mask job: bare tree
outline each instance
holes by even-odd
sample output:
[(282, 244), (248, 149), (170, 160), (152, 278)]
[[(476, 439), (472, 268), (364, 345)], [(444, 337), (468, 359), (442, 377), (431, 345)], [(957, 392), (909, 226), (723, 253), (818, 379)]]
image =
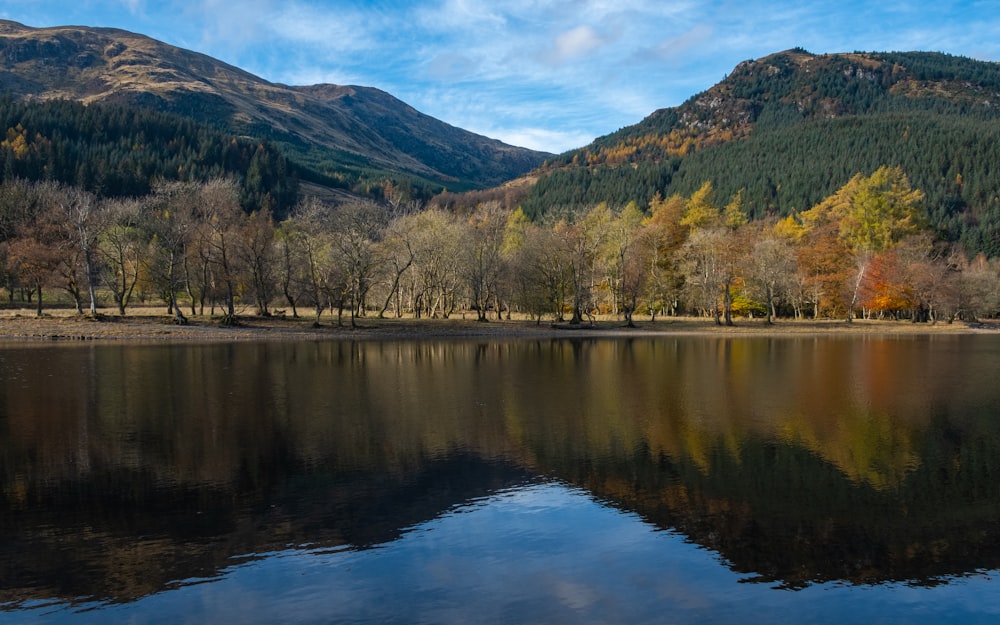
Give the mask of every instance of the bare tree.
[(237, 253), (248, 273), (256, 305), (256, 314), (262, 316), (270, 316), (268, 307), (274, 283), (275, 231), (273, 220), (270, 211), (262, 209), (256, 211), (240, 222), (237, 239)]
[(333, 274), (331, 237), (329, 232), (333, 209), (316, 198), (310, 197), (301, 202), (293, 209), (291, 217), (281, 224), (278, 234), (282, 291), (295, 316), (297, 303), (309, 303), (315, 308), (315, 323), (319, 323), (323, 311), (331, 299), (330, 294), (336, 290), (330, 284)]
[(203, 184), (198, 195), (199, 225), (198, 234), (203, 263), (202, 270), (211, 273), (221, 283), (225, 306), (224, 325), (232, 325), (237, 323), (235, 304), (240, 278), (240, 270), (236, 248), (240, 225), (245, 217), (239, 203), (239, 187), (235, 181), (226, 179), (213, 179)]
[(102, 210), (106, 212), (106, 224), (97, 242), (97, 251), (102, 260), (101, 267), (104, 282), (111, 292), (121, 316), (125, 316), (127, 307), (140, 277), (146, 246), (140, 226), (140, 203), (134, 200), (102, 200)]
[(485, 322), (491, 299), (499, 309), (497, 297), (500, 277), (503, 270), (503, 260), (502, 251), (507, 214), (498, 202), (489, 202), (478, 207), (463, 225), (461, 271), (468, 287), (472, 306), (477, 312), (477, 320)]
[(440, 209), (432, 209), (413, 216), (414, 222), (412, 239), (414, 258), (410, 289), (411, 308), (418, 317), (424, 314), (433, 317), (442, 316), (447, 318), (453, 310), (461, 282), (461, 277), (456, 259), (460, 258), (461, 228), (455, 219)]
[(413, 215), (404, 215), (391, 221), (380, 244), (383, 249), (382, 255), (386, 261), (386, 274), (389, 284), (385, 294), (385, 298), (379, 312), (379, 317), (383, 317), (390, 306), (394, 306), (396, 316), (401, 317), (402, 311), (401, 285), (405, 274), (409, 271), (417, 258), (414, 237), (418, 222)]
[[(75, 265), (79, 265), (83, 277), (82, 281), (89, 297), (89, 311), (92, 316), (97, 316), (98, 255), (97, 250), (99, 238), (105, 225), (107, 213), (94, 195), (79, 189), (51, 183), (46, 183), (41, 189), (44, 198), (42, 202), (48, 212), (51, 223), (58, 225), (60, 233), (58, 247), (67, 264), (66, 269), (69, 274), (75, 276)], [(74, 276), (67, 284), (77, 284)]]
[(199, 186), (192, 183), (170, 182), (157, 185), (152, 196), (147, 198), (144, 210), (147, 226), (152, 235), (149, 244), (147, 268), (150, 278), (167, 303), (168, 314), (173, 314), (175, 322), (181, 324), (188, 323), (176, 298), (177, 291), (186, 286), (191, 299), (192, 315), (195, 303), (191, 284), (187, 253), (193, 244), (196, 227), (195, 216)]
[(346, 300), (351, 305), (350, 314), (351, 327), (355, 327), (357, 315), (363, 315), (366, 305), (366, 298), (382, 266), (382, 260), (377, 245), (383, 235), (387, 222), (385, 211), (373, 202), (354, 202), (337, 207), (333, 212), (331, 239), (334, 256), (347, 280)]

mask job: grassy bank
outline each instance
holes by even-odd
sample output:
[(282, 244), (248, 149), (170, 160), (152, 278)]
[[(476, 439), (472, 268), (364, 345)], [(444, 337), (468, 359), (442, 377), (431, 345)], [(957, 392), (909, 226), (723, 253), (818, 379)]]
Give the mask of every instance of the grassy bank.
[(240, 316), (238, 326), (224, 328), (218, 317), (192, 317), (187, 325), (176, 325), (162, 307), (130, 309), (127, 316), (121, 317), (111, 309), (102, 310), (96, 319), (67, 310), (54, 310), (39, 318), (30, 310), (0, 310), (0, 340), (33, 341), (217, 341), (451, 338), (513, 338), (634, 337), (676, 334), (698, 334), (722, 336), (808, 334), (931, 334), (986, 333), (1000, 331), (1000, 323), (990, 321), (974, 324), (962, 322), (930, 324), (883, 320), (856, 320), (851, 323), (840, 320), (780, 320), (769, 326), (764, 320), (742, 319), (733, 327), (716, 326), (711, 319), (686, 317), (638, 320), (635, 328), (626, 328), (621, 319), (599, 318), (594, 323), (576, 326), (544, 320), (540, 323), (526, 319), (475, 321), (475, 314), (456, 315), (449, 319), (378, 318), (370, 317), (357, 319), (354, 329), (347, 318), (338, 326), (336, 317), (324, 317), (317, 327), (310, 318)]

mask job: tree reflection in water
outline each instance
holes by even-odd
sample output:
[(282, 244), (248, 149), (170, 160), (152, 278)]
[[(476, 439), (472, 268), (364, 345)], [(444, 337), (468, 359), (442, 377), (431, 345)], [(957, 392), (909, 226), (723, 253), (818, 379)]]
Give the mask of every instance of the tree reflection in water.
[[(179, 580), (216, 579), (239, 563), (291, 548), (311, 553), (363, 549), (400, 541), (409, 531), (497, 493), (550, 481), (579, 488), (593, 499), (712, 551), (740, 580), (799, 590), (817, 583), (933, 585), (1000, 566), (1000, 425), (993, 415), (1000, 396), (993, 374), (1000, 362), (1000, 341), (990, 336), (738, 339), (699, 338), (526, 342), (401, 342), (122, 346), (10, 346), (0, 353), (0, 482), (2, 486), (0, 601), (13, 613), (35, 600), (130, 602), (183, 585)], [(583, 536), (594, 529), (575, 525), (566, 531)]]

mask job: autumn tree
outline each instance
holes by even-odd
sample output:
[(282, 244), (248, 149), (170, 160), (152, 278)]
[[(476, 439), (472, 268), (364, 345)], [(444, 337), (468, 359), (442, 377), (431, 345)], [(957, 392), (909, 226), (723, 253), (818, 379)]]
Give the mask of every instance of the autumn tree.
[(869, 262), (867, 270), (867, 278), (861, 288), (859, 302), (866, 313), (880, 315), (888, 315), (897, 320), (901, 311), (915, 309), (918, 305), (906, 271), (907, 267), (902, 263), (895, 248), (890, 248), (872, 258)]
[(21, 245), (14, 245), (19, 238), (32, 238), (40, 233), (28, 231), (37, 224), (37, 217), (41, 209), (41, 193), (37, 184), (20, 178), (6, 179), (0, 185), (0, 253), (2, 277), (12, 303), (15, 290), (21, 288), (30, 302), (38, 285), (35, 279), (25, 280), (21, 275), (30, 273), (24, 264), (24, 272), (17, 269), (26, 260), (11, 254)]
[(801, 317), (803, 308), (811, 303), (814, 320), (827, 312), (846, 310), (845, 293), (853, 267), (839, 236), (839, 225), (827, 211), (807, 211), (799, 215), (792, 215), (775, 225), (775, 233), (790, 243), (795, 251), (797, 271), (791, 294), (791, 298), (797, 316)]
[(796, 261), (794, 251), (788, 241), (775, 233), (773, 228), (766, 226), (759, 230), (750, 250), (748, 273), (761, 295), (766, 309), (767, 323), (771, 324), (776, 314), (776, 301), (780, 295), (791, 290), (796, 269)]
[(723, 317), (726, 325), (732, 325), (733, 290), (745, 262), (747, 244), (743, 227), (746, 223), (746, 218), (742, 211), (742, 193), (737, 193), (724, 208), (718, 207), (712, 200), (713, 191), (711, 183), (707, 182), (689, 198), (680, 226), (690, 228), (691, 233), (684, 247), (683, 255), (687, 260), (687, 280), (689, 292), (700, 302), (703, 309), (711, 314), (716, 323), (721, 325)]
[(681, 195), (675, 195), (665, 199), (656, 194), (650, 203), (650, 217), (644, 222), (640, 236), (640, 243), (645, 249), (643, 256), (646, 260), (644, 297), (651, 316), (655, 320), (657, 310), (675, 310), (680, 297), (684, 281), (684, 275), (681, 269), (681, 256), (680, 251), (687, 237), (689, 228), (681, 224), (687, 203)]
[(720, 209), (714, 202), (714, 189), (711, 181), (707, 181), (687, 199), (684, 209), (684, 213), (680, 221), (680, 225), (689, 229), (707, 229), (717, 227), (721, 224), (721, 214)]
[(519, 306), (539, 323), (543, 315), (550, 314), (558, 321), (563, 321), (563, 307), (569, 291), (569, 261), (559, 248), (557, 235), (552, 227), (529, 221), (521, 209), (512, 214), (508, 220), (504, 248), (512, 275), (513, 290)]
[(602, 203), (592, 208), (580, 218), (574, 221), (559, 220), (553, 230), (557, 250), (569, 270), (572, 317), (569, 324), (580, 324), (585, 314), (590, 317), (592, 312), (597, 306), (593, 298), (602, 273), (598, 265), (601, 260), (601, 252), (605, 247), (612, 213), (608, 205)]
[(920, 191), (911, 189), (907, 178), (900, 167), (881, 167), (869, 176), (856, 175), (835, 193), (812, 208), (787, 221), (785, 228), (791, 231), (799, 229), (797, 236), (800, 242), (800, 267), (810, 275), (817, 294), (841, 302), (848, 321), (853, 318), (873, 258), (920, 228), (921, 222), (919, 209), (923, 196)]
[(746, 266), (749, 246), (748, 239), (749, 229), (743, 227), (749, 222), (743, 211), (743, 193), (741, 189), (733, 196), (728, 204), (722, 209), (721, 218), (724, 236), (722, 240), (723, 245), (721, 251), (723, 313), (725, 325), (729, 326), (733, 325), (732, 316), (734, 301), (734, 288)]
[(381, 243), (382, 255), (386, 262), (385, 274), (387, 283), (382, 304), (379, 310), (379, 317), (383, 317), (391, 305), (394, 309), (397, 318), (403, 316), (403, 284), (408, 273), (412, 274), (411, 268), (417, 260), (420, 235), (421, 220), (415, 213), (405, 213), (392, 220), (387, 227)]
[(43, 313), (43, 288), (52, 282), (56, 274), (56, 269), (60, 261), (60, 255), (58, 251), (59, 235), (57, 227), (46, 219), (26, 221), (18, 227), (16, 236), (4, 242), (6, 249), (6, 267), (8, 271), (17, 276), (17, 280), (35, 293), (36, 314), (40, 317)]
[(726, 243), (724, 231), (718, 228), (711, 229), (698, 229), (693, 231), (682, 248), (681, 254), (684, 259), (682, 266), (685, 272), (685, 292), (692, 301), (705, 314), (711, 316), (716, 325), (722, 325), (719, 297), (724, 281), (725, 273), (723, 256), (720, 251)]
[(405, 276), (417, 258), (414, 236), (418, 222), (412, 215), (407, 214), (392, 220), (387, 227), (381, 245), (383, 249), (382, 255), (386, 262), (386, 275), (388, 284), (384, 296), (383, 303), (379, 310), (379, 317), (383, 317), (390, 306), (394, 307), (396, 318), (401, 317), (403, 313), (402, 292), (401, 287)]
[(965, 318), (973, 321), (980, 318), (995, 315), (1000, 311), (1000, 259), (990, 259), (981, 253), (970, 260), (963, 263), (960, 284), (960, 293), (959, 312)]
[(630, 203), (619, 212), (614, 214), (606, 229), (605, 254), (609, 287), (614, 301), (613, 305), (615, 312), (620, 311), (625, 319), (627, 327), (634, 327), (633, 315), (637, 307), (639, 298), (644, 286), (648, 264), (643, 256), (647, 249), (641, 245), (640, 235), (644, 217), (643, 213), (635, 203)]
[(867, 178), (859, 173), (835, 193), (802, 215), (803, 223), (819, 226), (837, 223), (838, 240), (854, 267), (847, 288), (846, 314), (848, 321), (852, 319), (871, 263), (874, 257), (896, 243), (903, 237), (916, 231), (919, 226), (919, 207), (924, 195), (919, 191), (912, 189), (902, 168), (882, 166)]
[(41, 209), (40, 202), (42, 198), (40, 191), (42, 187), (38, 184), (21, 178), (4, 179), (0, 184), (0, 241), (7, 241), (17, 236), (19, 229), (33, 221)]
[(950, 322), (958, 312), (960, 297), (960, 268), (962, 261), (951, 245), (934, 241), (929, 233), (925, 232), (903, 240), (898, 247), (898, 255), (912, 289), (915, 300), (924, 310), (914, 312), (913, 320), (918, 321), (923, 314), (933, 325), (941, 318), (947, 318)]

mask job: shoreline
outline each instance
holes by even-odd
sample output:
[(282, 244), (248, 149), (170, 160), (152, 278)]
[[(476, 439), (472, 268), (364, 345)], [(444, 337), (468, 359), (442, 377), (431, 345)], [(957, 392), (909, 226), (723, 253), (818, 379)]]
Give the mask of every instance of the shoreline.
[(313, 327), (313, 318), (298, 318), (239, 316), (240, 324), (233, 327), (221, 326), (217, 318), (197, 317), (190, 319), (188, 325), (176, 325), (161, 307), (131, 310), (125, 318), (109, 310), (100, 310), (98, 320), (68, 311), (54, 311), (40, 318), (27, 310), (0, 310), (0, 342), (32, 343), (85, 341), (146, 343), (191, 342), (314, 341), (328, 340), (515, 339), (645, 338), (670, 336), (760, 337), (854, 335), (903, 335), (992, 334), (1000, 331), (1000, 322), (914, 323), (910, 321), (871, 320), (857, 319), (850, 323), (843, 320), (779, 320), (768, 326), (764, 319), (740, 319), (732, 326), (716, 326), (711, 319), (692, 317), (672, 317), (635, 320), (636, 328), (626, 328), (622, 319), (607, 317), (577, 326), (544, 320), (540, 323), (528, 319), (478, 321), (473, 318), (428, 319), (364, 317), (356, 320), (357, 327), (351, 329), (348, 318), (338, 327), (336, 318), (324, 317), (319, 327)]

